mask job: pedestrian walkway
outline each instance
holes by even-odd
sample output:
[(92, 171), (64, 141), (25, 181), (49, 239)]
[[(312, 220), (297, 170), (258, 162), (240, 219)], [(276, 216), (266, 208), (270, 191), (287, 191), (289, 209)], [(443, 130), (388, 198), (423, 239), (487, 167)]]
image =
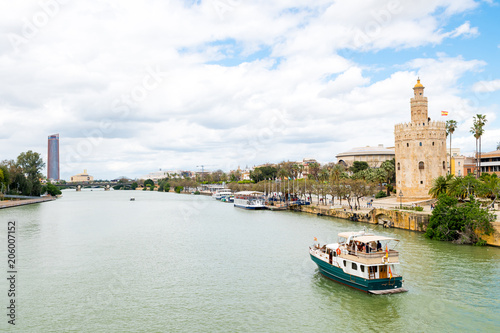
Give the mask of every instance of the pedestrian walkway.
[(7, 208), (15, 207), (25, 205), (39, 203), (44, 202), (51, 201), (55, 200), (55, 197), (43, 197), (35, 199), (15, 200), (8, 200), (0, 201), (0, 209)]

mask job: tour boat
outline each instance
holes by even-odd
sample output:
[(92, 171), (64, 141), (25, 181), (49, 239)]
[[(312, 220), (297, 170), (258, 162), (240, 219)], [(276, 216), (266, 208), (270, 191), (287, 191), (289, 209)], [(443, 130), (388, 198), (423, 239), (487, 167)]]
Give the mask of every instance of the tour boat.
[(365, 292), (373, 294), (390, 294), (408, 291), (402, 287), (403, 278), (398, 273), (399, 257), (399, 253), (394, 249), (399, 242), (397, 239), (383, 236), (378, 236), (361, 231), (359, 232), (343, 232), (338, 234), (338, 242), (321, 246), (318, 242), (309, 250), (311, 258), (317, 265), (321, 274), (335, 281)]
[(265, 200), (263, 196), (264, 194), (263, 192), (253, 191), (241, 191), (234, 194), (234, 206), (236, 207), (248, 209), (264, 209), (266, 208), (265, 204)]
[(229, 189), (220, 189), (222, 190), (217, 190), (216, 192), (212, 194), (212, 197), (216, 199), (217, 200), (221, 200), (221, 198), (225, 196), (229, 196), (232, 195), (232, 191)]
[(135, 197), (131, 197), (130, 200), (131, 201), (135, 201)]

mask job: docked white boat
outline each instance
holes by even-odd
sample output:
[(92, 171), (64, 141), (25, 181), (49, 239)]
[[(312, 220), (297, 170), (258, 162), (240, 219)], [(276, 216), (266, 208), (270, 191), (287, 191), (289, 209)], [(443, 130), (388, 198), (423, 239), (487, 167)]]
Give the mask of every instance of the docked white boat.
[(356, 289), (373, 294), (390, 294), (408, 291), (402, 287), (403, 277), (398, 273), (399, 259), (399, 253), (393, 248), (400, 242), (393, 238), (382, 236), (378, 236), (362, 232), (344, 232), (338, 234), (338, 243), (328, 244), (322, 246), (317, 244), (309, 250), (311, 258), (317, 265), (321, 274), (328, 278)]
[(264, 193), (256, 191), (242, 191), (240, 192), (236, 192), (234, 196), (234, 206), (236, 207), (248, 209), (266, 209), (265, 202)]
[(232, 191), (229, 189), (221, 189), (219, 190), (218, 190), (214, 193), (212, 195), (213, 198), (217, 200), (221, 200), (223, 198), (221, 197), (229, 196), (233, 195)]

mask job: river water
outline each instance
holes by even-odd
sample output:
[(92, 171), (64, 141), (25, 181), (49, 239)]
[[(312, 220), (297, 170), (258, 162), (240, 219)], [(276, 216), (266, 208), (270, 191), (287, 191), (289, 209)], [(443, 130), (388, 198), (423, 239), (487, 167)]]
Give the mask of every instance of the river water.
[[(326, 217), (290, 212), (248, 211), (202, 196), (136, 191), (106, 191), (96, 189), (79, 192), (72, 190), (63, 191), (64, 197), (53, 202), (0, 210), (0, 242), (3, 271), (7, 277), (7, 222), (16, 220), (17, 271), (16, 290), (16, 329), (25, 332), (308, 332), (408, 331), (413, 332), (497, 331), (500, 327), (500, 248), (461, 246), (424, 239), (422, 234), (403, 230), (389, 229)], [(365, 294), (324, 278), (309, 258), (308, 249), (316, 236), (321, 243), (335, 242), (337, 233), (344, 231), (360, 231), (364, 226), (375, 233), (398, 238), (402, 271), (408, 293), (378, 296)], [(13, 329), (7, 322), (8, 286), (5, 277), (0, 285), (0, 304), (3, 309), (0, 330)], [(135, 195), (136, 201), (128, 200)]]

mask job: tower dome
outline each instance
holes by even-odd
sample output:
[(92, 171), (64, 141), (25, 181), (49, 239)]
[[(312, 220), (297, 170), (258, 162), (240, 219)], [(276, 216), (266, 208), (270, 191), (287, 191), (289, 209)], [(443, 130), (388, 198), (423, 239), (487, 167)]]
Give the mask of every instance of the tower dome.
[(414, 88), (424, 88), (424, 86), (420, 83), (420, 79), (418, 77), (416, 85), (415, 84)]

